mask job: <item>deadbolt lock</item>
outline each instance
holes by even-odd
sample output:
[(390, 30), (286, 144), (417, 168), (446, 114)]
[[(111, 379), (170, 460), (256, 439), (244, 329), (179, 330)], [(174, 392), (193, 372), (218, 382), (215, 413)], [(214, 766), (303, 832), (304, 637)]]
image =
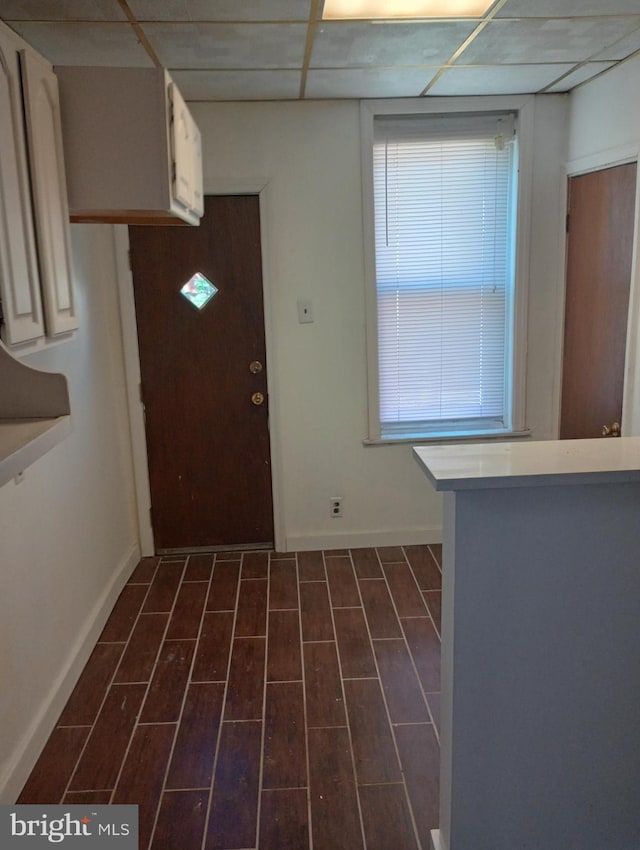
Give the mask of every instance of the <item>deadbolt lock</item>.
[(249, 368), (252, 374), (258, 374), (263, 370), (263, 366), (261, 362), (257, 360), (255, 360), (250, 363)]
[(257, 392), (252, 394), (251, 401), (255, 406), (259, 406), (263, 404), (264, 400), (264, 396), (261, 392)]

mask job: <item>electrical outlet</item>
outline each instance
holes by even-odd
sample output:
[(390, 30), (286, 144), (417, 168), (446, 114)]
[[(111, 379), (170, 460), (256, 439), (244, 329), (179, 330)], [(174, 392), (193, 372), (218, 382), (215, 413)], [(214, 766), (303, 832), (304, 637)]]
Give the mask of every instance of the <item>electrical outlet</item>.
[(342, 504), (343, 498), (340, 496), (330, 497), (330, 513), (331, 517), (336, 518), (343, 516), (343, 509)]

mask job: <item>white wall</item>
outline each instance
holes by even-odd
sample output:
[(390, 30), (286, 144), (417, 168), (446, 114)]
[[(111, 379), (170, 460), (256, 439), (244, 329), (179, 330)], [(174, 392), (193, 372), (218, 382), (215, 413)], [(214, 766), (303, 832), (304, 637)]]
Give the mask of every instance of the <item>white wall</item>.
[[(570, 99), (569, 168), (572, 173), (612, 165), (622, 161), (637, 160), (640, 150), (640, 113), (637, 94), (640, 84), (640, 56), (618, 65), (597, 79), (573, 91)], [(640, 435), (640, 265), (637, 261), (638, 235), (640, 231), (640, 191), (636, 191), (636, 217), (626, 356), (622, 430), (623, 436)]]
[[(364, 282), (358, 102), (195, 105), (194, 110), (204, 136), (205, 183), (211, 192), (266, 184), (267, 309), (270, 329), (270, 390), (283, 542), (289, 549), (403, 543), (440, 539), (441, 506), (406, 446), (363, 447), (367, 424)], [(0, 487), (0, 801), (13, 802), (56, 720), (121, 585), (139, 558), (111, 227), (75, 224), (72, 232), (81, 328), (76, 339), (25, 359), (33, 365), (68, 374), (74, 426), (72, 435), (27, 470), (23, 483)], [(558, 345), (552, 331), (562, 297), (562, 230), (565, 146), (564, 98), (548, 97), (536, 99), (534, 185), (531, 221), (528, 399), (528, 422), (537, 438), (553, 437), (556, 425)], [(297, 324), (296, 298), (312, 298), (315, 320), (310, 326)], [(344, 518), (329, 518), (329, 496), (344, 496)]]
[(573, 91), (570, 97), (570, 119), (568, 161), (573, 162), (592, 157), (598, 165), (607, 164), (626, 151), (638, 151), (640, 140), (640, 111), (637, 106), (640, 77), (640, 57), (636, 57), (607, 72), (595, 80)]
[[(192, 104), (192, 108), (203, 135), (206, 190), (225, 192), (266, 183), (267, 307), (270, 323), (270, 401), (281, 491), (281, 517), (286, 546), (291, 549), (440, 540), (441, 504), (412, 458), (410, 446), (363, 447), (362, 440), (367, 436), (367, 398), (359, 104), (354, 100), (301, 103), (247, 103)], [(528, 423), (537, 438), (554, 437), (557, 419), (557, 382), (558, 342), (548, 332), (556, 324), (563, 283), (562, 226), (564, 209), (563, 172), (566, 150), (565, 97), (537, 98), (530, 268), (530, 347)], [(296, 301), (299, 297), (312, 298), (315, 323), (297, 324)], [(343, 495), (344, 517), (336, 520), (329, 517), (329, 497)]]
[(77, 224), (71, 228), (80, 324), (77, 339), (24, 359), (32, 366), (66, 373), (70, 386), (73, 433), (53, 450), (27, 469), (20, 485), (12, 481), (0, 489), (0, 801), (13, 802), (61, 710), (123, 582), (138, 559), (131, 465), (111, 227)]
[(559, 435), (561, 369), (563, 332), (565, 249), (566, 175), (568, 97), (563, 95), (537, 97), (534, 142), (534, 167), (529, 268), (529, 292), (527, 382), (527, 423), (535, 439), (556, 439)]

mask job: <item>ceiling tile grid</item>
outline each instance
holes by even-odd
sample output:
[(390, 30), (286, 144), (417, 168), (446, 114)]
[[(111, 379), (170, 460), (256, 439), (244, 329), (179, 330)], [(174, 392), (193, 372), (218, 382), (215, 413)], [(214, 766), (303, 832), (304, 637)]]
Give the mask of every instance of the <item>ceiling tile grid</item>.
[(628, 17), (595, 19), (590, 18), (522, 20), (494, 20), (478, 35), (460, 57), (459, 64), (489, 64), (547, 62), (580, 62), (592, 57), (625, 36), (640, 24), (640, 19)]
[(622, 15), (640, 15), (640, 0), (594, 0), (507, 0), (506, 4), (497, 11), (496, 17), (534, 18), (551, 18), (558, 17), (565, 18), (589, 16)]
[(187, 70), (208, 68), (215, 69), (286, 69), (301, 68), (303, 60), (307, 30), (306, 25), (297, 23), (274, 24), (238, 23), (163, 23), (144, 23), (143, 29), (164, 67)]
[(640, 51), (640, 0), (496, 0), (482, 17), (423, 20), (321, 20), (323, 0), (63, 0), (0, 0), (0, 17), (54, 64), (148, 67), (158, 63), (170, 69), (189, 100), (261, 100), (311, 98), (355, 98), (474, 95), (568, 91)]
[(640, 49), (640, 27), (622, 39), (603, 50), (596, 58), (599, 60), (604, 60), (619, 61), (634, 53)]
[(310, 98), (320, 98), (337, 97), (341, 98), (416, 97), (420, 95), (426, 84), (438, 71), (438, 65), (431, 68), (410, 69), (383, 68), (331, 69), (313, 69), (309, 71), (306, 88), (306, 96)]
[(0, 5), (0, 18), (6, 21), (107, 21), (115, 22), (127, 20), (126, 15), (117, 0), (94, 0), (90, 3), (85, 0), (63, 0), (56, 2), (49, 0), (1, 0)]
[(573, 69), (573, 64), (537, 64), (516, 66), (475, 66), (453, 67), (441, 76), (429, 90), (429, 95), (450, 96), (464, 89), (468, 95), (524, 94), (534, 91), (539, 91)]
[(558, 80), (557, 82), (546, 89), (546, 93), (556, 93), (569, 91), (574, 87), (584, 82), (597, 76), (612, 67), (616, 63), (610, 62), (588, 62), (578, 67), (570, 73)]
[(462, 42), (472, 33), (477, 24), (472, 21), (386, 24), (363, 22), (333, 22), (325, 22), (317, 28), (311, 59), (311, 68), (347, 68), (351, 67), (437, 65), (445, 63)]
[(300, 86), (300, 72), (296, 70), (222, 70), (218, 71), (178, 70), (171, 73), (184, 98), (190, 101), (245, 100), (281, 100), (294, 99), (298, 97)]
[(311, 0), (230, 0), (154, 0), (128, 0), (128, 5), (138, 21), (204, 21), (227, 22), (266, 22), (271, 21), (308, 22), (311, 10)]
[(150, 67), (154, 63), (138, 40), (134, 31), (128, 23), (100, 23), (20, 21), (12, 24), (13, 28), (31, 45), (55, 65), (119, 66), (124, 67)]

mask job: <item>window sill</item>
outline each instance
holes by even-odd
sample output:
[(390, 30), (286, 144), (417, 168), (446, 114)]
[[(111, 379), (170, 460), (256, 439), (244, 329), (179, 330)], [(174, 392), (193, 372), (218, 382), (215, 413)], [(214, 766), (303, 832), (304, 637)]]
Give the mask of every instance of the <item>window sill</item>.
[(531, 438), (531, 431), (526, 429), (521, 431), (501, 432), (493, 432), (459, 435), (444, 435), (404, 437), (400, 436), (373, 438), (367, 438), (362, 441), (362, 446), (387, 446), (408, 444), (409, 445), (434, 444), (493, 442), (526, 439)]

